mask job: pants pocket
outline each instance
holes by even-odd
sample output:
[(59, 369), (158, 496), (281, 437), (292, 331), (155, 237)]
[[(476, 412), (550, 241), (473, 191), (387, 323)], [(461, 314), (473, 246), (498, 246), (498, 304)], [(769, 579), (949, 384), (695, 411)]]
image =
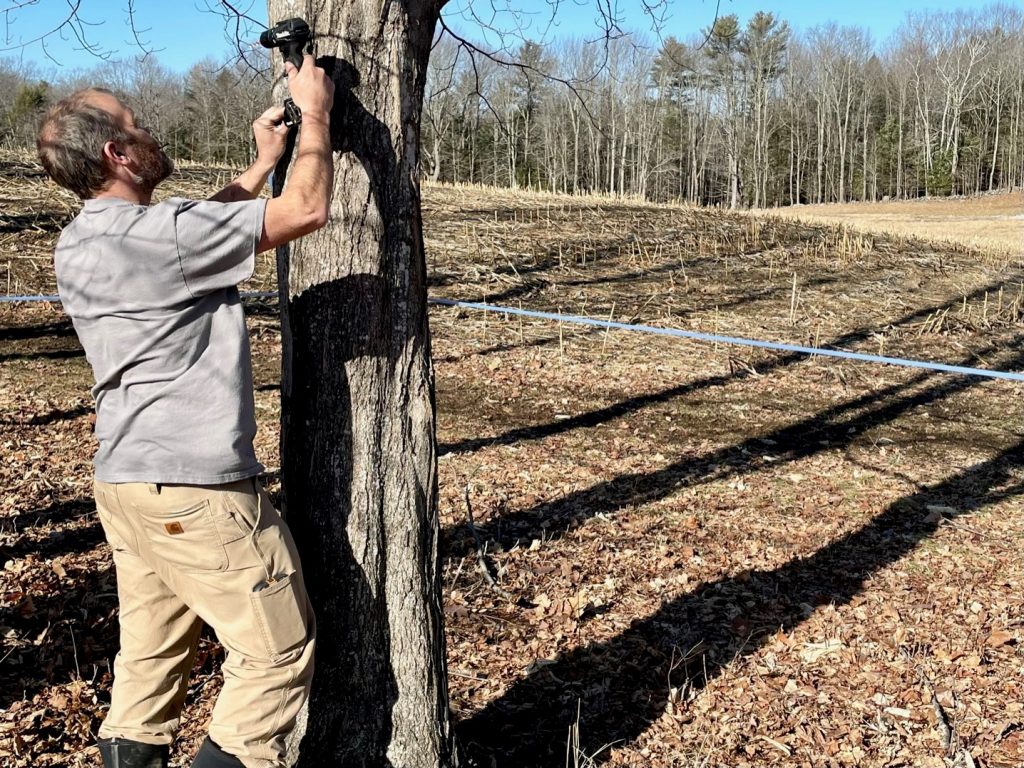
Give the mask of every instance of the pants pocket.
[(106, 539), (112, 550), (116, 552), (124, 552), (138, 555), (138, 544), (135, 534), (127, 520), (116, 499), (116, 493), (111, 493), (104, 487), (94, 482), (94, 497), (96, 504), (97, 514)]
[(203, 498), (197, 500), (193, 498), (184, 505), (175, 504), (168, 499), (164, 508), (147, 507), (135, 507), (149, 545), (155, 557), (177, 567), (183, 571), (224, 571), (228, 563), (221, 533), (213, 514), (209, 499)]
[(252, 479), (219, 487), (215, 504), (231, 524), (222, 531), (222, 538), (226, 545), (242, 538), (249, 538), (255, 530), (263, 526), (259, 495), (256, 490), (256, 482)]
[(307, 617), (308, 613), (305, 596), (297, 586), (295, 574), (287, 574), (276, 577), (272, 583), (262, 589), (252, 592), (250, 596), (257, 624), (268, 654), (271, 659), (276, 660), (304, 646), (309, 636)]

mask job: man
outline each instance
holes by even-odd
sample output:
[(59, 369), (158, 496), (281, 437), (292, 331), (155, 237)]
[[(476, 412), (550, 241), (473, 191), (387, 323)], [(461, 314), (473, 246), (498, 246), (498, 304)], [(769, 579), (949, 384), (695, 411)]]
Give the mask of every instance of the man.
[(82, 211), (61, 234), (54, 260), (60, 294), (95, 374), (97, 452), (94, 485), (99, 516), (114, 555), (120, 606), (120, 650), (115, 661), (111, 706), (99, 733), (99, 748), (106, 768), (164, 768), (178, 723), (203, 621), (212, 626), (226, 651), (223, 690), (215, 706), (207, 738), (194, 761), (193, 768), (277, 768), (284, 765), (284, 742), (308, 693), (313, 661), (314, 625), (292, 537), (255, 477), (263, 470), (253, 451), (255, 424), (249, 342), (236, 284), (252, 275), (255, 255), (315, 230), (327, 223), (333, 174), (328, 124), (334, 89), (330, 80), (308, 55), (300, 71), (287, 64), (290, 94), (303, 113), (295, 161), (285, 193), (270, 201), (256, 197), (284, 151), (287, 135), (282, 108), (269, 109), (253, 124), (258, 154), (255, 164), (207, 202), (173, 198), (150, 206), (154, 188), (172, 172), (173, 164), (127, 106), (105, 89), (81, 90), (54, 106), (43, 119), (38, 138), (39, 155), (50, 177), (85, 200)]

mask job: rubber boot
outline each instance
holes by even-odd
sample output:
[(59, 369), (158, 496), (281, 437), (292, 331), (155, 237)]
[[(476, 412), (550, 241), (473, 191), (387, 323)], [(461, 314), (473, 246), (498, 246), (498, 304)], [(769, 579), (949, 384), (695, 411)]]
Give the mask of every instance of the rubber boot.
[(169, 756), (169, 747), (165, 745), (153, 745), (122, 738), (115, 737), (107, 739), (97, 741), (105, 768), (167, 768)]
[(208, 736), (196, 755), (192, 764), (192, 768), (244, 768), (244, 764), (236, 757), (221, 750)]

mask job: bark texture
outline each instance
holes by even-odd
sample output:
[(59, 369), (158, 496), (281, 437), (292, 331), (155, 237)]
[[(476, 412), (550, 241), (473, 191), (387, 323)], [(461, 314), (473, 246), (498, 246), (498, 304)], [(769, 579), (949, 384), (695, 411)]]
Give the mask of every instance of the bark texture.
[(273, 22), (300, 15), (315, 31), (315, 54), (337, 84), (331, 131), (337, 173), (329, 225), (279, 255), (284, 351), (282, 387), (282, 456), (283, 506), (301, 551), (305, 576), (318, 619), (317, 667), (296, 766), (395, 766), (421, 768), (456, 764), (447, 705), (446, 670), (437, 553), (438, 540), (435, 414), (426, 303), (426, 279), (419, 197), (419, 125), (426, 69), (439, 5), (381, 0), (268, 0), (269, 17)]

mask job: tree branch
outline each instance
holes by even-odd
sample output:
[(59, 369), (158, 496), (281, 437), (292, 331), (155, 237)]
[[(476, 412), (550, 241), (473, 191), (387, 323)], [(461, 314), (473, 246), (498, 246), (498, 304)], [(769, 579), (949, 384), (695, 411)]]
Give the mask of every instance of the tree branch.
[(128, 0), (127, 12), (128, 18), (128, 22), (135, 44), (144, 54), (143, 58), (166, 49), (152, 49), (149, 44), (142, 39), (142, 35), (151, 31), (151, 28), (140, 29), (136, 22), (136, 0)]
[(105, 60), (109, 58), (111, 53), (102, 49), (88, 40), (84, 26), (98, 26), (104, 22), (89, 22), (81, 18), (80, 13), (82, 0), (65, 0), (69, 12), (44, 32), (35, 37), (12, 44), (11, 31), (11, 24), (18, 20), (11, 15), (21, 10), (38, 5), (38, 0), (10, 0), (8, 6), (0, 10), (4, 17), (5, 33), (5, 47), (0, 48), (0, 53), (21, 50), (39, 43), (45, 56), (56, 63), (60, 63), (48, 52), (45, 42), (54, 35), (59, 35), (65, 40), (64, 34), (69, 33), (75, 37), (84, 50), (98, 58)]
[[(503, 67), (511, 69), (517, 69), (522, 72), (535, 74), (544, 79), (565, 86), (574, 95), (593, 124), (597, 126), (597, 120), (591, 112), (588, 105), (580, 93), (580, 84), (592, 82), (597, 77), (597, 72), (585, 80), (572, 80), (556, 76), (524, 62), (512, 60), (492, 51), (488, 51), (455, 32), (450, 28), (443, 17), (439, 21), (442, 32), (448, 35), (459, 44), (460, 48), (465, 49), (470, 57), (476, 77), (476, 93), (487, 105), (489, 110), (501, 121), (497, 113), (480, 91), (479, 75), (477, 70), (475, 56), (478, 55)], [(603, 63), (598, 71), (604, 67)]]

